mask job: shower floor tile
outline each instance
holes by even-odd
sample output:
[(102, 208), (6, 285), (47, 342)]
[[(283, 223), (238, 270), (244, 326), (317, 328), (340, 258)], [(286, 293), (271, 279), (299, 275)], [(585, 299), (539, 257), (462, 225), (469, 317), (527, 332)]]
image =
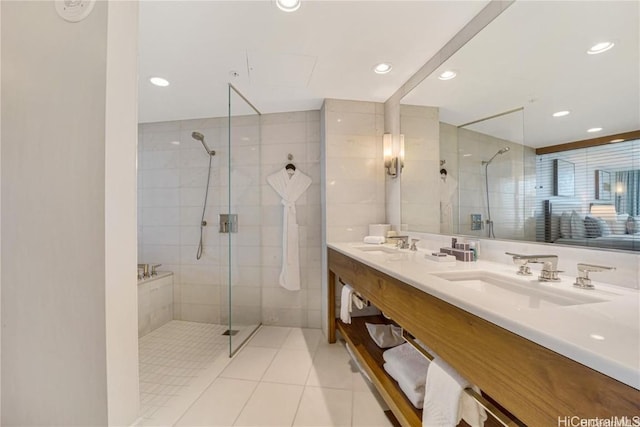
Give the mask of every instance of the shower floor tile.
[(225, 325), (207, 324), (173, 320), (139, 339), (139, 359), (141, 416), (136, 425), (167, 425), (170, 419), (172, 425), (228, 364), (229, 337), (221, 334), (229, 327)]

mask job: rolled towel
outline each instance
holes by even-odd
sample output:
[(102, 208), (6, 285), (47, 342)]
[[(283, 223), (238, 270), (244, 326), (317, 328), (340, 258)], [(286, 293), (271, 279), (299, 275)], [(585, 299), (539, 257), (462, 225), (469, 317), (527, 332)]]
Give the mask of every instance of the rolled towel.
[(341, 292), (341, 296), (340, 319), (345, 323), (350, 324), (351, 322), (352, 301), (353, 289), (349, 284), (344, 284)]
[(369, 244), (382, 244), (386, 241), (384, 236), (367, 236), (365, 237), (364, 238), (364, 243)]
[(483, 408), (473, 399), (468, 400), (464, 389), (470, 386), (469, 382), (450, 366), (440, 358), (436, 358), (430, 365), (426, 380), (426, 388), (422, 423), (423, 427), (456, 426), (462, 418), (473, 427), (478, 427), (482, 426), (487, 417)]
[(413, 348), (411, 344), (406, 343), (388, 350), (383, 353), (383, 357), (386, 363), (393, 366), (391, 369), (394, 373), (387, 371), (399, 384), (403, 390), (407, 389), (417, 391), (421, 389), (424, 390), (425, 385), (430, 362), (421, 354)]
[[(408, 384), (404, 382), (397, 382), (400, 388), (408, 399), (416, 408), (421, 409), (424, 403), (425, 390), (424, 385), (417, 390), (414, 389), (413, 386)], [(402, 376), (400, 373), (401, 366), (394, 364), (386, 363), (382, 366), (390, 376), (398, 381), (396, 378)]]

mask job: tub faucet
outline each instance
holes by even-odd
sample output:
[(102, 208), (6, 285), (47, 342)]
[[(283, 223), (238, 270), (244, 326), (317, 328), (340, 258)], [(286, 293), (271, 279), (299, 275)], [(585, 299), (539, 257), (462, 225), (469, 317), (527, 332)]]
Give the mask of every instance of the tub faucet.
[(149, 270), (149, 264), (138, 264), (138, 269), (142, 269), (143, 271), (142, 278), (146, 278), (150, 277)]
[(530, 268), (526, 265), (529, 263), (542, 263), (543, 267), (538, 278), (539, 281), (560, 281), (558, 275), (561, 271), (557, 270), (558, 260), (558, 255), (528, 255), (505, 252), (505, 254), (512, 256), (514, 264), (521, 266), (519, 268), (518, 274), (523, 275), (531, 275)]
[(163, 264), (156, 264), (151, 266), (151, 271), (150, 275), (153, 276), (157, 276), (157, 268), (161, 266)]
[(616, 270), (614, 267), (595, 265), (582, 263), (578, 263), (577, 267), (578, 269), (578, 276), (575, 281), (573, 285), (580, 288), (585, 289), (593, 289), (595, 288), (591, 281), (589, 277), (589, 272), (596, 272)]

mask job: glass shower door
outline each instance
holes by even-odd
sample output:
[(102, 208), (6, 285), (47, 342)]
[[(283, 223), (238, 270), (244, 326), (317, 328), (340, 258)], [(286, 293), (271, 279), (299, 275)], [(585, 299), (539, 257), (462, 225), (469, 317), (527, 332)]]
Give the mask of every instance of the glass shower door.
[(260, 112), (233, 86), (229, 84), (228, 145), (227, 171), (228, 187), (228, 199), (226, 208), (227, 218), (221, 217), (221, 231), (227, 231), (228, 266), (226, 277), (222, 279), (227, 289), (227, 303), (226, 312), (229, 330), (229, 352), (232, 356), (261, 324), (261, 305), (262, 300), (261, 287), (262, 242), (261, 195), (261, 179)]

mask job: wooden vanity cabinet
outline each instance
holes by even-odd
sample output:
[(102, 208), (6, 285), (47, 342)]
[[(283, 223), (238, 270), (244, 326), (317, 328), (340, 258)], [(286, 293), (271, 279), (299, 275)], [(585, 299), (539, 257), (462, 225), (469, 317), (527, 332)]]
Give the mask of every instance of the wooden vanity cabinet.
[(370, 374), (373, 382), (402, 425), (409, 426), (421, 426), (418, 412), (405, 400), (409, 407), (402, 403), (403, 396), (396, 396), (399, 390), (392, 379), (385, 374), (375, 354), (375, 345), (371, 346), (358, 330), (358, 321), (347, 326), (335, 318), (336, 276), (340, 278), (396, 322), (428, 346), (467, 379), (525, 424), (531, 426), (559, 426), (559, 420), (576, 416), (584, 419), (640, 416), (640, 391), (452, 305), (341, 253), (329, 247), (328, 252), (328, 324), (329, 342), (336, 342), (336, 328), (352, 346)]

